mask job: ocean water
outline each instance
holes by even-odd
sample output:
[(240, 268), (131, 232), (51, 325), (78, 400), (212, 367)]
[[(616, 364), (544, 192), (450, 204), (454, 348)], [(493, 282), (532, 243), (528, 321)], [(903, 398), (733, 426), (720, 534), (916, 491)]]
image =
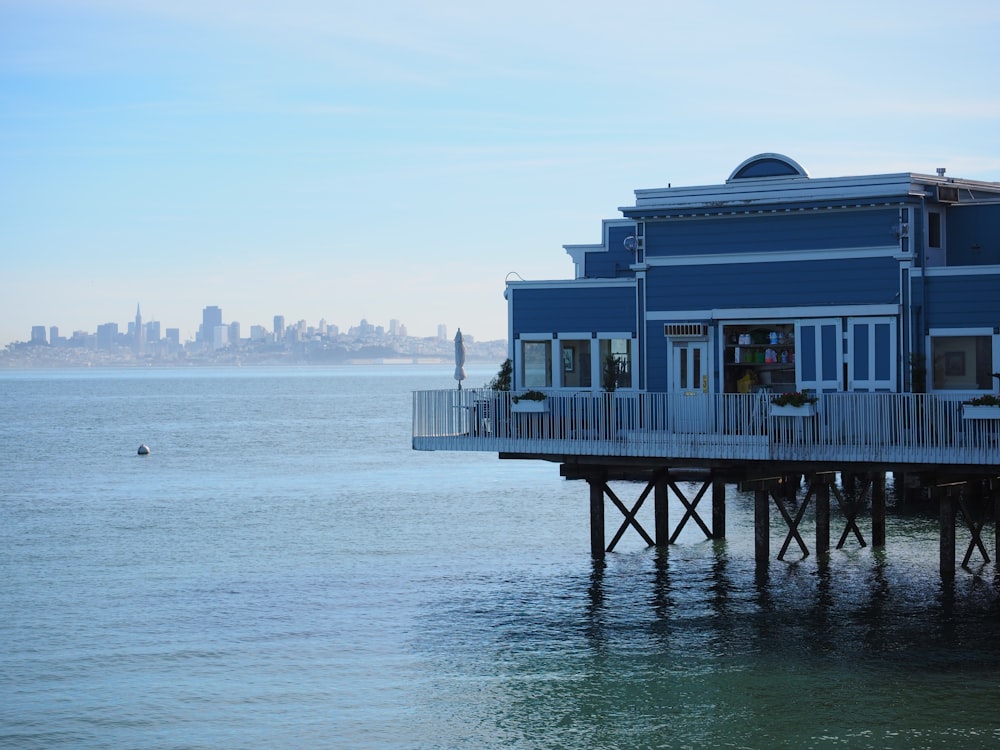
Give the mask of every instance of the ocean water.
[[(730, 489), (726, 541), (706, 541), (692, 523), (667, 550), (648, 549), (632, 530), (602, 564), (590, 560), (587, 486), (560, 480), (556, 464), (502, 461), (492, 454), (417, 453), (410, 449), (411, 391), (454, 387), (448, 367), (348, 367), (2, 372), (0, 391), (0, 748), (969, 748), (1000, 746), (1000, 615), (994, 565), (978, 561), (945, 584), (937, 573), (937, 530), (933, 514), (890, 510), (887, 549), (860, 548), (853, 540), (826, 559), (771, 561), (766, 578), (754, 574), (752, 500)], [(629, 506), (643, 488), (623, 483), (615, 489)], [(772, 551), (782, 543), (781, 519), (772, 511)], [(609, 503), (607, 539), (622, 519)], [(471, 371), (469, 385), (480, 385), (494, 373)], [(652, 531), (651, 507), (638, 520)], [(137, 456), (141, 441), (153, 452)]]

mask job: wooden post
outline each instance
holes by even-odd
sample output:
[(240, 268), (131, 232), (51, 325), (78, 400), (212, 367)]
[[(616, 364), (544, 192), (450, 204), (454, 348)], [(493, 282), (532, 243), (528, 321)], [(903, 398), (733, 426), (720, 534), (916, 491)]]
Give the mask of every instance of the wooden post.
[[(994, 550), (995, 552), (994, 559), (1000, 561), (1000, 491), (1000, 481), (993, 479), (988, 482), (988, 489), (993, 497), (993, 510), (995, 529), (995, 545)], [(996, 569), (1000, 570), (1000, 562)]]
[(655, 526), (654, 533), (656, 546), (668, 546), (670, 536), (669, 525), (669, 498), (668, 475), (667, 471), (657, 472), (654, 478), (654, 520)]
[(935, 488), (934, 492), (938, 495), (940, 518), (940, 574), (942, 578), (950, 579), (954, 577), (956, 568), (955, 551), (955, 505), (951, 487), (947, 488)]
[(814, 493), (815, 499), (816, 533), (816, 552), (818, 556), (829, 552), (830, 546), (830, 487), (826, 475), (813, 477), (812, 481), (816, 482)]
[(871, 497), (872, 507), (872, 545), (876, 548), (885, 547), (886, 543), (886, 480), (884, 471), (872, 475), (872, 493)]
[(770, 497), (768, 489), (758, 489), (754, 491), (755, 503), (755, 561), (758, 568), (767, 566), (769, 562), (769, 513)]
[(605, 554), (605, 545), (604, 528), (605, 524), (604, 511), (604, 488), (605, 480), (603, 476), (596, 474), (587, 479), (590, 490), (589, 496), (590, 500), (591, 548), (592, 558), (603, 558)]
[(726, 537), (726, 485), (724, 479), (713, 478), (712, 483), (712, 530), (714, 539), (721, 539)]

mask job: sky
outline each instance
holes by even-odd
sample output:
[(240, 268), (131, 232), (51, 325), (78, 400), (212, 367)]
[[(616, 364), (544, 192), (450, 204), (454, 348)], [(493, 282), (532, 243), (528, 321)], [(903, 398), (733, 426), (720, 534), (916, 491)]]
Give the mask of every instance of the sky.
[(0, 345), (29, 339), (32, 325), (57, 326), (63, 336), (113, 321), (124, 329), (140, 303), (143, 316), (193, 339), (205, 306), (221, 306), (224, 321), (271, 328), (274, 315), (347, 328), (364, 318), (379, 326), (399, 318), (414, 336), (434, 336), (440, 323), (482, 340), (506, 337), (505, 278), (572, 279), (573, 264), (562, 245), (600, 243), (602, 219), (618, 218), (636, 189), (721, 183), (746, 158), (765, 151), (786, 154), (816, 177), (947, 169), (950, 176), (1000, 182), (1000, 4), (994, 0), (842, 2), (632, 2), (367, 0), (0, 0)]

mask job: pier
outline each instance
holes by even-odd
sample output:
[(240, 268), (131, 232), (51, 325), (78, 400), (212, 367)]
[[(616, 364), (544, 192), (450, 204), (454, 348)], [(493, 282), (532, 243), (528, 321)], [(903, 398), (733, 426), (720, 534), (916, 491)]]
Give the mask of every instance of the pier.
[[(755, 516), (755, 559), (763, 567), (771, 561), (770, 530), (775, 515), (787, 533), (774, 559), (820, 554), (852, 544), (886, 547), (886, 474), (894, 474), (909, 491), (928, 495), (940, 511), (940, 575), (950, 577), (975, 559), (991, 562), (982, 529), (994, 526), (993, 555), (1000, 549), (1000, 406), (986, 412), (970, 409), (958, 398), (933, 394), (840, 392), (819, 395), (816, 403), (802, 410), (777, 409), (761, 394), (677, 394), (634, 392), (554, 394), (533, 402), (516, 401), (509, 392), (482, 390), (416, 392), (414, 396), (413, 447), (418, 450), (487, 451), (511, 460), (542, 460), (560, 464), (561, 476), (588, 484), (592, 555), (599, 557), (611, 552), (626, 532), (638, 533), (650, 545), (670, 545), (689, 522), (698, 526), (706, 538), (725, 538), (726, 487), (735, 486), (753, 493)], [(610, 542), (604, 538), (605, 512), (608, 501), (624, 518)], [(643, 487), (635, 499), (619, 497), (609, 484), (620, 479)], [(644, 529), (635, 514), (651, 496), (654, 507), (654, 529)], [(668, 492), (679, 498), (685, 512), (671, 529), (667, 511)], [(805, 539), (799, 527), (810, 506), (816, 515), (815, 539)], [(839, 509), (845, 522), (843, 529), (831, 529), (831, 507)], [(863, 535), (857, 519), (870, 508), (870, 538)], [(678, 483), (692, 482), (700, 489), (688, 497)], [(957, 560), (959, 538), (966, 544), (960, 564)]]

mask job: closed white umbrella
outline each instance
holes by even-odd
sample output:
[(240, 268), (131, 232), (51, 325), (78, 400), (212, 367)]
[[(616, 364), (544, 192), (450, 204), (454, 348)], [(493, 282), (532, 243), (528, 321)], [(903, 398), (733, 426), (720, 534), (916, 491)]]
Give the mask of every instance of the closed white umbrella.
[(466, 351), (461, 331), (459, 328), (454, 339), (455, 345), (455, 363), (456, 365), (454, 377), (458, 383), (458, 389), (461, 390), (461, 381), (467, 377), (464, 369), (464, 365), (466, 360)]

